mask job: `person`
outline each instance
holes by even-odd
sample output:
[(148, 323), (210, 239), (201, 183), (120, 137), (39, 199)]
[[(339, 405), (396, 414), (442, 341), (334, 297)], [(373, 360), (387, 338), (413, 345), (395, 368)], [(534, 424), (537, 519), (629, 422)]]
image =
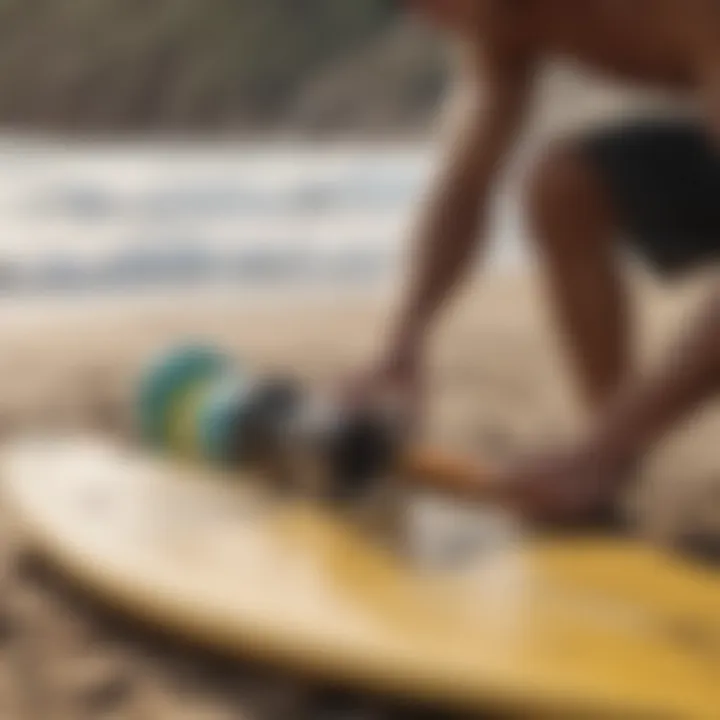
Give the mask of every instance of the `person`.
[(594, 422), (586, 437), (569, 447), (551, 448), (508, 469), (503, 478), (522, 512), (538, 519), (575, 522), (604, 513), (647, 451), (699, 404), (720, 389), (720, 288), (711, 296), (655, 372), (641, 380), (633, 380), (630, 360), (631, 330), (625, 292), (618, 268), (618, 237), (622, 237), (664, 278), (716, 260), (720, 254), (720, 51), (720, 2), (709, 0), (406, 0), (407, 5), (452, 35), (461, 48), (461, 62), (450, 104), (446, 153), (422, 210), (409, 286), (380, 358), (355, 386), (367, 393), (395, 391), (418, 413), (421, 405), (425, 349), (432, 329), (484, 245), (489, 199), (499, 172), (525, 126), (539, 73), (548, 60), (566, 60), (621, 80), (677, 92), (700, 102), (697, 117), (628, 120), (558, 140), (545, 149), (525, 183), (525, 205), (549, 289), (549, 298)]

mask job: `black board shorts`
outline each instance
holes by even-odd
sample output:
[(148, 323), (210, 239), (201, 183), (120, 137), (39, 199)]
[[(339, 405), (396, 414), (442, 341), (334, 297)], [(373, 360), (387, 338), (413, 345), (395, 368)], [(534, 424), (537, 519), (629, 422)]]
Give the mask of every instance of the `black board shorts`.
[(620, 229), (632, 247), (659, 272), (671, 274), (720, 260), (720, 141), (716, 146), (708, 131), (691, 120), (637, 121), (592, 131), (580, 139), (581, 149), (598, 173), (611, 200)]

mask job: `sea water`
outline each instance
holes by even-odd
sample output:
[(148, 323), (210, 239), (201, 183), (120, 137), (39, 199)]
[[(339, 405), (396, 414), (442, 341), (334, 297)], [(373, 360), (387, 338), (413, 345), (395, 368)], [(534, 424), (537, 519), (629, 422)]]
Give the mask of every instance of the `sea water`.
[[(436, 149), (431, 145), (346, 143), (333, 145), (233, 143), (185, 143), (164, 141), (75, 143), (4, 137), (0, 142), (0, 294), (9, 297), (133, 293), (183, 288), (284, 289), (306, 287), (369, 288), (394, 278), (411, 247), (419, 206), (432, 178)], [(495, 269), (511, 267), (523, 261), (523, 228), (513, 188), (501, 188), (497, 198), (488, 264)]]

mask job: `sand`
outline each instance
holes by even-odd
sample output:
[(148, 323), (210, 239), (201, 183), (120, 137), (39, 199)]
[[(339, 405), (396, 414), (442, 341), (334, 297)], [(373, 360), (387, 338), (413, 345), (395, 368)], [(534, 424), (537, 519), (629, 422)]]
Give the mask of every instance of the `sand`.
[[(310, 298), (281, 297), (272, 302), (242, 295), (68, 304), (7, 305), (0, 309), (3, 345), (0, 402), (0, 422), (7, 437), (38, 424), (94, 424), (99, 399), (126, 397), (146, 355), (180, 338), (195, 337), (217, 342), (252, 367), (289, 369), (318, 384), (329, 383), (366, 363), (381, 339), (392, 298), (318, 296)], [(287, 678), (207, 657), (143, 634), (92, 606), (25, 554), (12, 529), (12, 518), (4, 517), (0, 525), (0, 717), (9, 720), (81, 720), (98, 718), (120, 720), (211, 720), (322, 717), (312, 691)], [(491, 278), (480, 287), (470, 286), (449, 313), (434, 339), (430, 371), (430, 414), (428, 432), (436, 441), (483, 456), (505, 454), (573, 435), (583, 422), (539, 285), (530, 275)], [(637, 524), (647, 534), (666, 539), (686, 529), (708, 528), (720, 511), (719, 450), (720, 413), (712, 407), (686, 425), (658, 450), (639, 484)], [(642, 364), (654, 361), (705, 291), (710, 278), (698, 278), (671, 288), (660, 288), (633, 273), (633, 286), (639, 320)], [(398, 710), (371, 709), (367, 718), (398, 717)]]

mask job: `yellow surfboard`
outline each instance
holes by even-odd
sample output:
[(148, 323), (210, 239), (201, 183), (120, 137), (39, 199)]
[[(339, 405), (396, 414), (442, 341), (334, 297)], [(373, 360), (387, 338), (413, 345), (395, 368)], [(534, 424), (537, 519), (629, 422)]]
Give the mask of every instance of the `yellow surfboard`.
[(473, 711), (501, 710), (520, 713), (523, 717), (720, 718), (720, 578), (715, 571), (629, 540), (592, 539), (555, 541), (504, 536), (491, 543), (481, 542), (457, 565), (440, 569), (410, 562), (386, 551), (351, 524), (318, 507), (270, 502), (251, 478), (214, 477), (93, 438), (29, 440), (6, 447), (0, 464), (4, 499), (18, 517), (30, 543), (84, 587), (115, 608), (223, 652), (275, 663), (347, 686)]

